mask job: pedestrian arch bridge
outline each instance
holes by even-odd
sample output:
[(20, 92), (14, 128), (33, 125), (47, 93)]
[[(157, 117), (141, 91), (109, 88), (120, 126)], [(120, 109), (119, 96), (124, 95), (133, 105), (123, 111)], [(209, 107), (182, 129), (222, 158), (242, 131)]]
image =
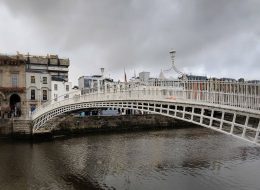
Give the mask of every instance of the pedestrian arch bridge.
[(210, 81), (177, 81), (169, 83), (157, 81), (157, 82), (145, 84), (129, 83), (123, 83), (118, 87), (110, 87), (106, 85), (99, 89), (90, 89), (87, 91), (80, 91), (72, 96), (62, 96), (55, 100), (50, 101), (37, 108), (31, 115), (33, 123), (33, 134), (38, 131), (51, 119), (64, 113), (79, 110), (98, 108), (117, 108), (128, 110), (137, 110), (143, 113), (147, 113), (158, 114), (186, 121), (192, 123), (232, 136), (255, 144), (260, 145), (260, 84), (255, 84), (232, 82)]

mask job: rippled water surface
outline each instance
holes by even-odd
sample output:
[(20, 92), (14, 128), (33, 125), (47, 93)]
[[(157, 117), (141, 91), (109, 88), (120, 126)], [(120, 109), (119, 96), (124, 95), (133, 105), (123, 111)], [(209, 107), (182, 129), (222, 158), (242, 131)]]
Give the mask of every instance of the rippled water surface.
[(92, 135), (63, 140), (57, 140), (50, 142), (37, 143), (35, 144), (0, 141), (0, 189), (20, 189), (115, 189), (175, 189), (180, 190), (184, 189), (201, 190), (205, 189), (210, 190), (255, 190), (260, 189), (260, 148), (225, 135), (220, 134), (203, 128), (191, 128), (187, 129), (178, 129), (158, 131), (97, 135)]

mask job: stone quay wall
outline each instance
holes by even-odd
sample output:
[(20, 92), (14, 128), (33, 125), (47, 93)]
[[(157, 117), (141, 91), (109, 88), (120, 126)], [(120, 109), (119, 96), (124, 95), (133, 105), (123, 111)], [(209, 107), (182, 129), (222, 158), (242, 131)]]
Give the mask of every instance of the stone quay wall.
[[(34, 135), (37, 139), (37, 135), (41, 137), (47, 136), (48, 139), (53, 136), (60, 135), (76, 135), (90, 133), (95, 133), (128, 131), (147, 130), (153, 130), (169, 128), (183, 128), (194, 127), (198, 126), (184, 121), (174, 119), (169, 117), (158, 115), (148, 115), (132, 115), (110, 116), (97, 116), (77, 117), (70, 115), (65, 115), (57, 117), (49, 121), (44, 128), (41, 129), (42, 133), (40, 132)], [(27, 120), (17, 119), (0, 119), (0, 136), (9, 136), (17, 138), (23, 138), (27, 139), (32, 137), (32, 125), (31, 121)]]
[(2, 137), (6, 137), (10, 136), (20, 138), (29, 138), (31, 137), (32, 129), (31, 121), (30, 120), (18, 119), (14, 119), (10, 118), (12, 119), (0, 119), (0, 136)]
[(78, 134), (91, 133), (102, 132), (121, 131), (125, 131), (148, 130), (152, 130), (168, 128), (179, 128), (198, 127), (197, 125), (193, 124), (183, 121), (174, 119), (169, 117), (158, 115), (152, 115), (132, 115), (110, 116), (101, 116), (79, 117), (67, 116), (64, 120), (64, 117), (61, 122), (57, 124), (57, 120), (49, 123), (49, 126), (52, 126), (56, 124), (52, 132), (54, 135), (71, 134)]

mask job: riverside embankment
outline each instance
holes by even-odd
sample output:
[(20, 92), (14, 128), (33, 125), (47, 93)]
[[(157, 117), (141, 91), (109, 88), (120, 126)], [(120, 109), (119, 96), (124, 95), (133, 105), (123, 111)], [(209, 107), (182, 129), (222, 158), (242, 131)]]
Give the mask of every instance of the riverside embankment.
[(192, 124), (179, 120), (168, 117), (157, 115), (131, 115), (109, 116), (96, 116), (78, 117), (71, 115), (63, 115), (56, 118), (48, 122), (44, 128), (39, 133), (32, 135), (30, 134), (31, 130), (31, 125), (28, 121), (20, 120), (16, 120), (14, 121), (6, 119), (7, 120), (1, 120), (0, 125), (0, 135), (3, 137), (9, 137), (17, 139), (32, 139), (30, 138), (39, 139), (50, 139), (54, 138), (58, 136), (65, 136), (82, 135), (92, 133), (97, 133), (120, 132), (129, 131), (152, 130), (156, 130), (170, 128), (183, 128), (196, 127), (196, 125)]

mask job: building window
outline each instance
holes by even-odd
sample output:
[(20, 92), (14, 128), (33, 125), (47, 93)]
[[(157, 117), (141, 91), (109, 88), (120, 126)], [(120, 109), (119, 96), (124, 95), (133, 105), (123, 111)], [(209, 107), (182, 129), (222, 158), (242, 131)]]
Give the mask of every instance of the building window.
[(66, 91), (69, 91), (69, 85), (66, 85)]
[(54, 84), (54, 90), (57, 91), (58, 89), (58, 85), (56, 84)]
[(54, 100), (57, 101), (58, 95), (56, 94), (54, 94)]
[(12, 87), (18, 87), (18, 74), (13, 74), (12, 73), (11, 78)]
[(31, 83), (35, 83), (35, 76), (31, 76)]
[(35, 100), (35, 90), (33, 88), (31, 91), (31, 100)]
[(47, 99), (47, 90), (43, 90), (42, 93), (43, 91), (42, 95), (43, 94), (42, 98), (44, 98), (42, 99), (46, 101)]
[(43, 84), (47, 84), (47, 77), (43, 77)]
[(91, 88), (92, 79), (84, 79), (84, 88)]

